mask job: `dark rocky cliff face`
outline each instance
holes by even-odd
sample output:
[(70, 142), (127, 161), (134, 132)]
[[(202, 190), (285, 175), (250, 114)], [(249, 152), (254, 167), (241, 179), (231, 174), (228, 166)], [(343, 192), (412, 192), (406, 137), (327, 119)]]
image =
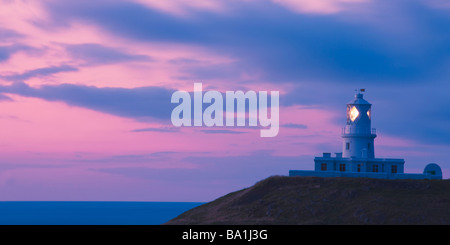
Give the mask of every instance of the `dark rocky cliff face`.
[(225, 224), (238, 225), (257, 224), (264, 225), (269, 224), (280, 225), (303, 224), (308, 225), (315, 224), (319, 225), (326, 224), (418, 224), (450, 224), (450, 180), (393, 180), (358, 178), (334, 178), (273, 176), (257, 183), (253, 186), (239, 191), (234, 192), (188, 211), (166, 223), (171, 225), (182, 224)]

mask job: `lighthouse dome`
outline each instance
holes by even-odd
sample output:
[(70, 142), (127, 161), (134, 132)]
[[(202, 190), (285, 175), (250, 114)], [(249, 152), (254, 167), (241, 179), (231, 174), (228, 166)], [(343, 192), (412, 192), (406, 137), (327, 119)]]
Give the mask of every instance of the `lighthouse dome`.
[(349, 105), (371, 105), (370, 103), (363, 98), (363, 94), (359, 92), (355, 94), (355, 98), (347, 103)]

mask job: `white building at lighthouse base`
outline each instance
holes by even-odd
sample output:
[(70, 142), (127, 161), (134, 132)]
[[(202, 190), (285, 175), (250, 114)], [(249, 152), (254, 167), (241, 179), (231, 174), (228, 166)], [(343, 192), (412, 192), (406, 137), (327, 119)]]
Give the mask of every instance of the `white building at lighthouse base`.
[(323, 157), (315, 157), (315, 170), (289, 170), (289, 176), (305, 176), (328, 177), (357, 177), (368, 178), (391, 179), (442, 179), (442, 174), (441, 169), (437, 164), (431, 163), (426, 166), (422, 174), (416, 173), (404, 173), (404, 159), (384, 158), (361, 158), (355, 157), (347, 158), (343, 158), (341, 153), (336, 153), (336, 157), (332, 157), (330, 153), (323, 153)]

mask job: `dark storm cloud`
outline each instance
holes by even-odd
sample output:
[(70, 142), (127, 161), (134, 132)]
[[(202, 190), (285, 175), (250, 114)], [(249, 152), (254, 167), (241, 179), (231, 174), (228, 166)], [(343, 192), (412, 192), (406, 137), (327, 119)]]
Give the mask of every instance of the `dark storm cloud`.
[(248, 133), (246, 132), (232, 130), (220, 129), (219, 129), (206, 129), (202, 130), (199, 130), (202, 132), (208, 134), (239, 134)]
[(159, 127), (155, 128), (143, 128), (132, 130), (132, 132), (169, 132), (167, 133), (179, 132), (180, 130), (180, 128), (178, 127)]
[(63, 66), (54, 66), (35, 69), (23, 72), (23, 73), (11, 75), (4, 76), (0, 76), (2, 78), (6, 80), (15, 81), (23, 81), (28, 79), (34, 77), (46, 76), (62, 72), (70, 72), (77, 71), (79, 70), (75, 67), (66, 65), (61, 65)]
[(0, 86), (0, 92), (17, 94), (23, 96), (39, 98), (49, 101), (62, 101), (69, 105), (87, 108), (94, 110), (119, 116), (132, 118), (140, 120), (149, 120), (154, 119), (166, 121), (170, 119), (171, 108), (174, 106), (170, 103), (171, 94), (175, 91), (159, 87), (143, 87), (127, 89), (128, 88), (101, 88), (90, 86), (68, 84), (54, 85), (44, 85), (38, 88), (31, 87), (24, 83), (17, 82), (10, 86)]
[(65, 45), (66, 49), (74, 59), (80, 59), (84, 61), (86, 65), (91, 65), (106, 64), (122, 62), (131, 61), (152, 61), (151, 57), (144, 55), (128, 54), (120, 50), (112, 48), (97, 44), (85, 43), (87, 44), (81, 44)]
[[(357, 21), (348, 21), (352, 14), (348, 12), (334, 15), (302, 15), (291, 12), (280, 6), (266, 1), (258, 3), (256, 8), (249, 3), (235, 2), (230, 14), (216, 14), (205, 12), (193, 12), (194, 18), (183, 18), (163, 13), (134, 3), (122, 1), (103, 1), (87, 4), (83, 1), (50, 2), (48, 7), (53, 17), (54, 25), (63, 25), (75, 20), (88, 21), (96, 24), (115, 35), (141, 41), (161, 41), (197, 45), (214, 49), (215, 52), (238, 58), (239, 65), (234, 66), (234, 72), (263, 70), (267, 79), (271, 79), (275, 82), (297, 81), (301, 79), (334, 79), (342, 83), (353, 83), (362, 79), (375, 83), (401, 83), (422, 81), (426, 78), (444, 70), (442, 62), (450, 55), (450, 49), (447, 44), (450, 38), (445, 30), (450, 26), (450, 16), (444, 12), (425, 7), (416, 1), (404, 2), (405, 9), (395, 8), (386, 14), (386, 19), (395, 20), (394, 16), (401, 15), (413, 20), (410, 27), (415, 31), (407, 32), (384, 32), (397, 24), (381, 20), (373, 24), (365, 20)], [(208, 76), (218, 71), (217, 67), (204, 67), (191, 70), (192, 77)]]

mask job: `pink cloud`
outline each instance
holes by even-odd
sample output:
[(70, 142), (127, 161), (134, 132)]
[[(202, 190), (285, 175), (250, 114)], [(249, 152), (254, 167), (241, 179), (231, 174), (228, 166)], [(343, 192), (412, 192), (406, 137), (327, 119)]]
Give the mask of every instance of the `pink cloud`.
[[(149, 124), (81, 108), (69, 106), (59, 102), (48, 102), (43, 100), (12, 95), (7, 95), (15, 101), (1, 103), (3, 115), (8, 115), (0, 118), (3, 126), (0, 130), (4, 134), (2, 151), (6, 153), (27, 151), (42, 152), (90, 152), (122, 154), (132, 151), (167, 151), (167, 145), (150, 141), (151, 136), (160, 134), (156, 132), (145, 135), (131, 132), (132, 129), (148, 127)], [(159, 141), (161, 142), (174, 140), (171, 135)], [(175, 142), (174, 147), (178, 146)]]
[(317, 14), (332, 14), (340, 12), (346, 9), (353, 4), (365, 3), (371, 0), (271, 0), (275, 3), (285, 7), (293, 11), (298, 13)]
[(188, 1), (180, 0), (163, 1), (153, 0), (132, 0), (135, 2), (141, 4), (150, 8), (156, 9), (163, 12), (182, 17), (189, 17), (189, 12), (193, 10), (198, 11), (205, 11), (218, 13), (223, 11), (226, 7), (223, 1), (207, 0)]

